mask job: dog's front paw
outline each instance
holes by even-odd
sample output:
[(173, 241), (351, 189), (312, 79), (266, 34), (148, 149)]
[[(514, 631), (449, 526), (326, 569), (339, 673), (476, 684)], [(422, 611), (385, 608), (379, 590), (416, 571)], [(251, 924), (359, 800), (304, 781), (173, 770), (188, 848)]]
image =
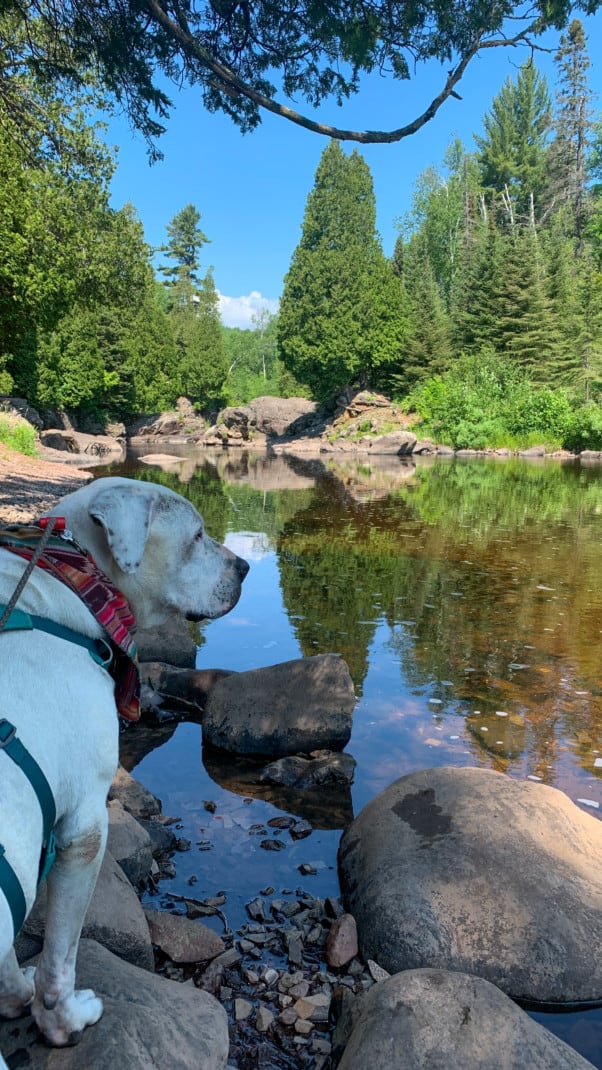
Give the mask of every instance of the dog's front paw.
[(36, 1023), (48, 1044), (59, 1047), (78, 1044), (85, 1026), (94, 1024), (101, 1018), (103, 1011), (103, 1003), (91, 989), (73, 991), (72, 995), (52, 1005), (48, 997), (43, 1001), (35, 1000), (32, 1010)]
[(9, 993), (4, 992), (0, 997), (0, 1017), (11, 1019), (18, 1018), (29, 1011), (34, 997), (34, 987), (35, 967), (28, 967), (22, 970), (15, 970), (14, 976), (16, 982), (15, 989)]

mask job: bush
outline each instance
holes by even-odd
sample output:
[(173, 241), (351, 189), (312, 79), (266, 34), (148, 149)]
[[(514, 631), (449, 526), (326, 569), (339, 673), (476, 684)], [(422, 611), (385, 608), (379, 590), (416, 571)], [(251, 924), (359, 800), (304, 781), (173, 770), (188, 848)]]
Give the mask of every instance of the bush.
[(602, 409), (598, 404), (590, 403), (573, 412), (570, 423), (563, 438), (563, 446), (571, 451), (578, 452), (585, 449), (602, 450)]
[(0, 441), (15, 451), (31, 456), (35, 456), (37, 451), (36, 446), (36, 436), (34, 428), (26, 422), (15, 422), (8, 419), (0, 417)]
[(442, 442), (457, 448), (482, 449), (489, 446), (532, 444), (534, 436), (547, 444), (561, 444), (572, 422), (572, 414), (568, 399), (562, 391), (534, 387), (512, 361), (498, 356), (489, 349), (479, 354), (461, 357), (447, 373), (432, 378), (416, 387), (408, 397), (407, 404), (417, 412), (421, 420), (421, 430)]

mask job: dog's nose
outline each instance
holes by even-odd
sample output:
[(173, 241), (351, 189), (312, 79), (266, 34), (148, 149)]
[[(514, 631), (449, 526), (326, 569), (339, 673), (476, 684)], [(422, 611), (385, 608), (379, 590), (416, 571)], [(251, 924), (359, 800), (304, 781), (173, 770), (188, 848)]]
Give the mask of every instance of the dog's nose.
[(249, 563), (245, 560), (237, 556), (235, 562), (235, 568), (239, 575), (242, 582), (248, 573), (250, 568)]

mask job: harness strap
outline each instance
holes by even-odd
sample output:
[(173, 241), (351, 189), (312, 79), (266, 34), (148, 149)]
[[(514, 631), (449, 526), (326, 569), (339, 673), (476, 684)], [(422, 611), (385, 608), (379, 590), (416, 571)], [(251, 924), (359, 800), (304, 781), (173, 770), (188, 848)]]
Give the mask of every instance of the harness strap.
[(5, 856), (5, 849), (0, 843), (0, 887), (4, 893), (11, 911), (13, 921), (14, 937), (20, 932), (26, 916), (26, 903), (21, 885), (12, 867)]
[(43, 817), (43, 840), (47, 843), (56, 822), (56, 809), (52, 791), (44, 774), (39, 765), (17, 736), (15, 726), (3, 717), (0, 721), (0, 747), (27, 776), (38, 798)]
[[(41, 768), (17, 736), (15, 726), (3, 717), (0, 721), (0, 747), (22, 771), (27, 777), (36, 794), (41, 809), (43, 821), (43, 845), (38, 882), (44, 879), (54, 860), (56, 849), (53, 829), (56, 822), (56, 807), (51, 788)], [(4, 855), (4, 848), (0, 843), (0, 886), (4, 890), (12, 913), (15, 935), (20, 931), (25, 917), (25, 901), (22, 889), (17, 877)]]
[(0, 615), (5, 614), (6, 618), (3, 631), (8, 632), (14, 630), (40, 630), (66, 640), (87, 649), (94, 661), (106, 669), (111, 665), (113, 655), (109, 643), (102, 639), (88, 637), (64, 625), (58, 623), (50, 619), (26, 613), (15, 608), (6, 616), (7, 605), (0, 603)]

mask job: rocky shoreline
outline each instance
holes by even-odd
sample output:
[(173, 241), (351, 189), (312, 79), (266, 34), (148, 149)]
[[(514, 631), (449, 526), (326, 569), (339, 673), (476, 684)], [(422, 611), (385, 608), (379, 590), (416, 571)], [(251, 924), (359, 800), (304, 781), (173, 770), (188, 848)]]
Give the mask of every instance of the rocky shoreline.
[[(521, 1011), (514, 1000), (529, 999), (557, 1005), (602, 1001), (602, 968), (595, 955), (602, 939), (602, 825), (553, 788), (517, 781), (479, 769), (420, 770), (393, 783), (346, 825), (339, 855), (341, 898), (314, 896), (303, 886), (257, 888), (246, 903), (247, 920), (233, 929), (228, 922), (228, 899), (217, 889), (207, 896), (175, 894), (168, 883), (191, 844), (178, 835), (178, 816), (162, 815), (162, 806), (121, 766), (111, 792), (109, 844), (101, 876), (86, 921), (78, 968), (78, 984), (95, 988), (106, 1002), (105, 1016), (74, 1049), (53, 1052), (40, 1044), (30, 1020), (0, 1023), (0, 1046), (10, 1066), (27, 1065), (33, 1070), (148, 1069), (149, 1061), (178, 1070), (202, 1064), (203, 1070), (294, 1070), (416, 1070), (437, 1060), (449, 1070), (545, 1070), (592, 1070), (592, 1065)], [(146, 682), (158, 695), (147, 697), (158, 737), (175, 690), (183, 688), (188, 705), (185, 716), (211, 726), (211, 694), (222, 748), (228, 738), (234, 755), (249, 694), (281, 718), (274, 695), (288, 692), (281, 679), (272, 693), (263, 676), (187, 670), (185, 680), (166, 664), (148, 671)], [(26, 521), (91, 476), (83, 470), (7, 454), (0, 452), (1, 508), (10, 512), (10, 489), (20, 491), (11, 518)], [(288, 838), (312, 836), (312, 821), (288, 815), (249, 829), (265, 851), (280, 849)], [(306, 736), (283, 730), (280, 761), (289, 763), (294, 789), (300, 761), (311, 764), (311, 722)], [(45, 915), (42, 894), (19, 941), (20, 959), (28, 962), (39, 950)], [(319, 721), (330, 727), (334, 747), (344, 748), (351, 726), (336, 724), (332, 687), (327, 689), (327, 711), (316, 706)], [(274, 733), (255, 718), (246, 753), (265, 753), (257, 735)], [(122, 759), (134, 740), (137, 729), (122, 733)], [(293, 672), (282, 665), (264, 673)], [(299, 712), (292, 711), (293, 729), (298, 728)], [(314, 673), (317, 659), (303, 659)], [(295, 688), (307, 701), (308, 687)]]

